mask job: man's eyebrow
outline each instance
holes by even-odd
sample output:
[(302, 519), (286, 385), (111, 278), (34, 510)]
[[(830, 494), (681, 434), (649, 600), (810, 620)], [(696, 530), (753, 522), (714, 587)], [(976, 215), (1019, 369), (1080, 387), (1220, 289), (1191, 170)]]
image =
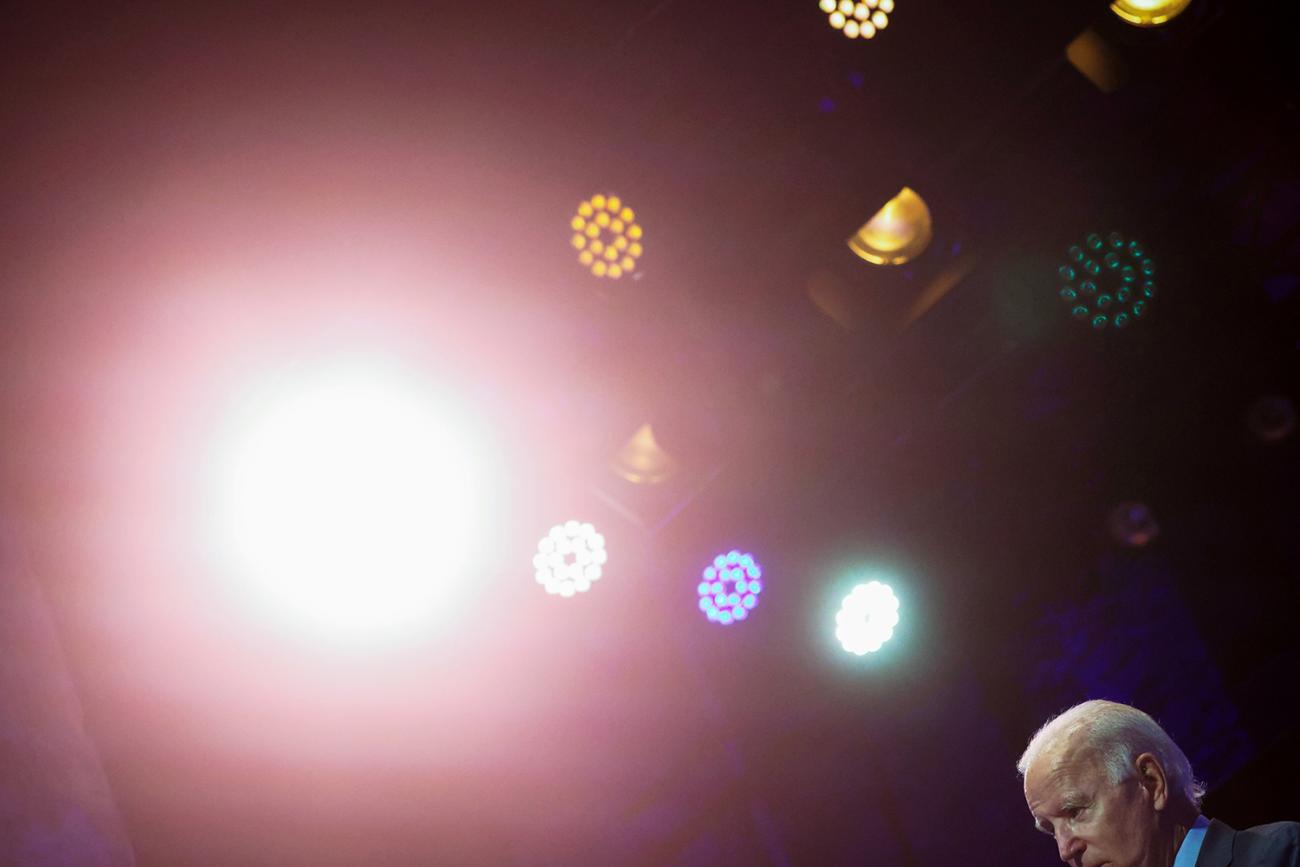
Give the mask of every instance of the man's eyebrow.
[[(1076, 791), (1066, 792), (1060, 799), (1059, 804), (1055, 809), (1049, 811), (1049, 815), (1060, 815), (1081, 807), (1087, 802), (1083, 793)], [(1054, 836), (1051, 822), (1046, 818), (1034, 815), (1034, 828), (1043, 833)]]

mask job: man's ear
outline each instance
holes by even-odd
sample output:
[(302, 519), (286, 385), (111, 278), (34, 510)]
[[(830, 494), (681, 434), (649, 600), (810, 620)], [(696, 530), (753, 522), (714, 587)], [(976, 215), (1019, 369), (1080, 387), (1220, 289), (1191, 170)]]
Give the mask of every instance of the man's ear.
[(1163, 768), (1158, 758), (1150, 753), (1144, 753), (1135, 758), (1135, 768), (1138, 782), (1146, 794), (1154, 810), (1161, 811), (1166, 807), (1169, 801), (1169, 793), (1167, 779)]

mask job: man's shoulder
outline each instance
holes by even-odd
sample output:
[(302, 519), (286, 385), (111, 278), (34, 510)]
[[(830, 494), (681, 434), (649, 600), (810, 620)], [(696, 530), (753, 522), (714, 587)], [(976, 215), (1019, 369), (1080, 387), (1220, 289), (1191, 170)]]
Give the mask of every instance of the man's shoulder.
[(1233, 847), (1235, 864), (1237, 859), (1251, 859), (1247, 863), (1258, 863), (1268, 865), (1300, 865), (1300, 823), (1283, 821), (1256, 826), (1237, 832)]
[(1293, 822), (1278, 822), (1253, 827), (1238, 831), (1218, 820), (1211, 820), (1196, 867), (1300, 867), (1300, 824)]
[(1269, 839), (1280, 838), (1300, 841), (1300, 822), (1286, 821), (1280, 821), (1252, 827), (1238, 832), (1238, 836), (1255, 837)]

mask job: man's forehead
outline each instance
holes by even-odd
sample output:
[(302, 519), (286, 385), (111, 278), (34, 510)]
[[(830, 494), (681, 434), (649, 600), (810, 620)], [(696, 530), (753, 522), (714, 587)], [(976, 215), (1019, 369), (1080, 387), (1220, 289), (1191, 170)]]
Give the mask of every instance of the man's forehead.
[(1076, 744), (1066, 741), (1046, 745), (1033, 759), (1026, 770), (1024, 785), (1026, 800), (1032, 812), (1051, 807), (1053, 801), (1059, 802), (1079, 797), (1082, 778), (1093, 768), (1098, 758), (1093, 751), (1080, 750)]
[(1037, 766), (1040, 771), (1045, 770), (1054, 771), (1066, 766), (1080, 769), (1090, 767), (1100, 761), (1101, 757), (1096, 748), (1089, 743), (1082, 730), (1076, 729), (1055, 734), (1044, 742), (1027, 769), (1027, 774)]

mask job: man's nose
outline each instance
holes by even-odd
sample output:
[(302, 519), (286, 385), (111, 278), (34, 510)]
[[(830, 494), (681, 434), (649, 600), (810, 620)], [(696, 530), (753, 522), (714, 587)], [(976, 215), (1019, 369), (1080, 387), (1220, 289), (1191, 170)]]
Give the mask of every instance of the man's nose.
[(1068, 829), (1063, 829), (1057, 834), (1058, 853), (1062, 861), (1068, 863), (1076, 863), (1086, 850), (1086, 844), (1076, 836)]

